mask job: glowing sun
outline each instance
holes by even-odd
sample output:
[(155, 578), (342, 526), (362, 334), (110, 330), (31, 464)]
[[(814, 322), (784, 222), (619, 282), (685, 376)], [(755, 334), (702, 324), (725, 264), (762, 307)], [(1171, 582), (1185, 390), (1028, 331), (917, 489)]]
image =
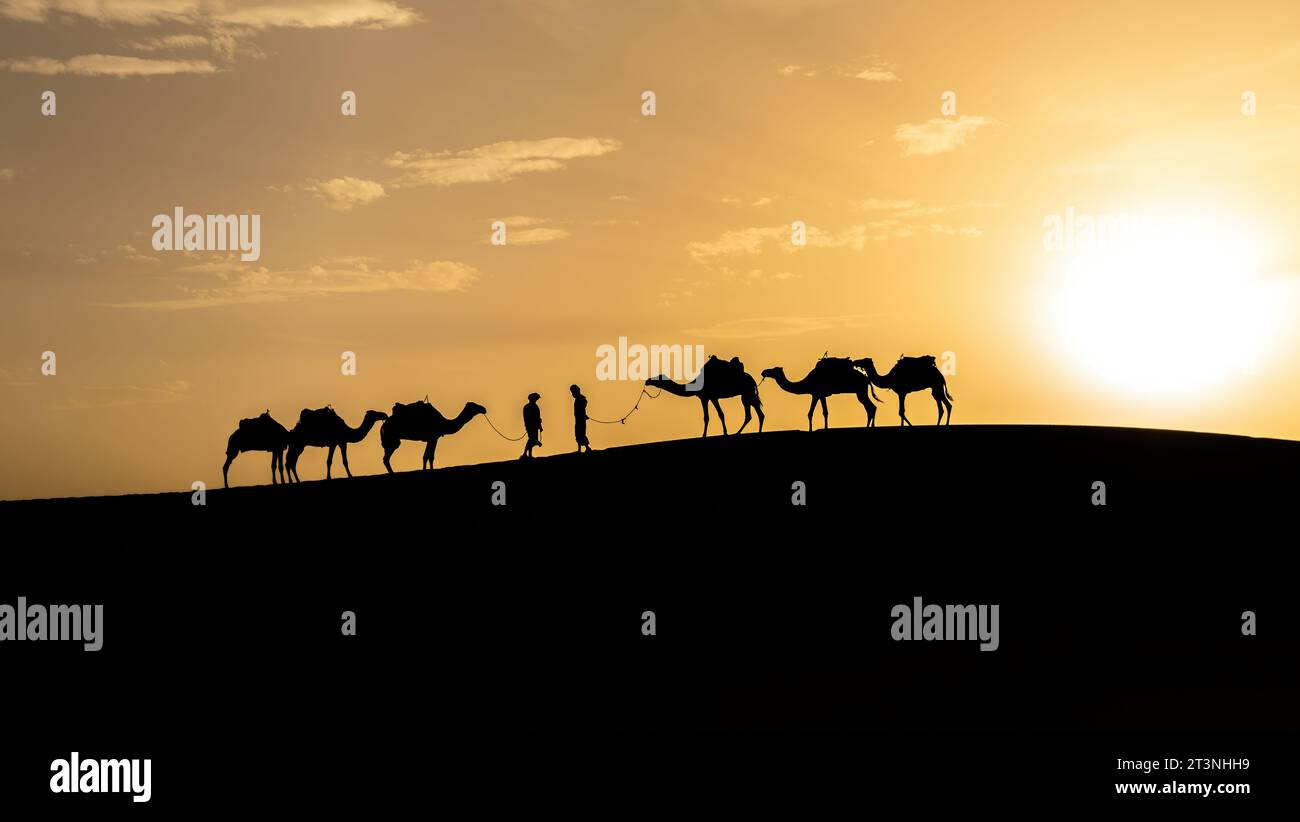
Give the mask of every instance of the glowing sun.
[(1066, 219), (1046, 222), (1045, 244), (1055, 259), (1043, 316), (1067, 366), (1099, 386), (1136, 395), (1178, 395), (1249, 378), (1285, 328), (1285, 305), (1264, 276), (1269, 250), (1264, 239), (1243, 221), (1177, 208), (1158, 208), (1130, 214), (1093, 217), (1068, 213)]

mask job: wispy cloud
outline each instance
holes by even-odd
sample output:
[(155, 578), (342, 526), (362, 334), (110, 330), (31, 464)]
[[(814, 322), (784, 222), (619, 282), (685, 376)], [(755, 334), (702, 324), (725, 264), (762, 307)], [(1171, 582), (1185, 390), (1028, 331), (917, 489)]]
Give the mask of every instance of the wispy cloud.
[[(189, 30), (130, 41), (129, 48), (138, 52), (163, 52), (208, 47), (225, 61), (232, 61), (237, 53), (259, 59), (266, 55), (248, 40), (269, 29), (304, 29), (335, 28), (387, 29), (411, 25), (422, 21), (417, 11), (391, 0), (259, 0), (250, 3), (231, 0), (0, 0), (0, 18), (35, 24), (65, 24), (81, 20), (104, 26), (178, 26)], [(175, 74), (210, 74), (220, 70), (203, 60), (150, 60), (120, 55), (86, 54), (67, 58), (29, 56), (0, 61), (0, 67), (16, 72), (49, 75), (136, 77)]]
[(151, 38), (130, 43), (130, 47), (135, 50), (149, 52), (169, 50), (181, 50), (207, 47), (210, 43), (206, 37), (195, 34), (176, 34)]
[(822, 67), (799, 64), (786, 64), (778, 66), (777, 73), (783, 76), (797, 76), (811, 78), (826, 75), (849, 78), (871, 82), (899, 82), (901, 79), (897, 73), (895, 64), (876, 56), (872, 56), (854, 62), (828, 67)]
[[(755, 207), (762, 207), (771, 204), (776, 198), (772, 196), (764, 195), (752, 200), (749, 205)], [(740, 205), (745, 202), (741, 197), (734, 195), (727, 195), (720, 198), (720, 202), (727, 205)]]
[(898, 126), (895, 131), (894, 139), (903, 145), (903, 156), (929, 156), (949, 152), (963, 145), (981, 128), (994, 123), (993, 119), (980, 116), (964, 115), (956, 118), (935, 118), (923, 123), (915, 124), (905, 123)]
[(312, 192), (330, 208), (339, 211), (350, 211), (355, 207), (372, 203), (387, 196), (382, 184), (374, 181), (347, 176), (322, 181), (310, 180), (302, 187), (306, 191)]
[(469, 183), (504, 182), (525, 174), (556, 171), (565, 168), (565, 161), (597, 157), (619, 150), (622, 146), (618, 140), (592, 137), (582, 138), (557, 137), (532, 141), (504, 141), (460, 151), (433, 151), (396, 152), (384, 164), (403, 173), (394, 186), (430, 185), (444, 187)]
[(14, 179), (17, 175), (16, 170), (11, 168), (0, 168), (0, 182), (8, 181)]
[(705, 263), (710, 262), (717, 258), (742, 254), (752, 255), (760, 253), (767, 244), (784, 237), (788, 240), (791, 230), (789, 226), (774, 226), (770, 227), (751, 227), (727, 231), (712, 241), (694, 241), (687, 244), (686, 249), (691, 258), (698, 262)]
[(566, 229), (548, 227), (527, 229), (509, 233), (509, 245), (535, 245), (547, 243), (567, 238), (571, 235)]
[[(525, 246), (543, 244), (568, 238), (571, 234), (568, 230), (551, 225), (553, 221), (543, 218), (524, 216), (512, 216), (499, 219), (508, 227), (507, 245), (514, 246), (521, 245)], [(483, 241), (490, 242), (490, 236)]]
[(129, 262), (157, 264), (161, 262), (158, 257), (140, 253), (134, 246), (127, 244), (121, 244), (116, 247), (115, 252)]
[(387, 0), (272, 0), (260, 2), (245, 2), (184, 0), (0, 0), (0, 16), (26, 22), (44, 22), (65, 17), (80, 17), (102, 24), (155, 25), (160, 23), (223, 24), (258, 29), (275, 27), (296, 28), (338, 28), (342, 27), (387, 28), (410, 25), (421, 19), (414, 10)]
[[(687, 242), (686, 251), (695, 262), (708, 265), (728, 261), (732, 258), (758, 255), (775, 249), (789, 254), (805, 248), (844, 249), (860, 252), (871, 242), (910, 238), (925, 233), (949, 236), (977, 237), (984, 233), (978, 227), (964, 225), (952, 225), (932, 221), (935, 216), (961, 209), (996, 207), (997, 203), (967, 203), (945, 206), (922, 205), (910, 199), (890, 200), (873, 198), (853, 204), (859, 210), (870, 212), (874, 218), (836, 230), (827, 230), (811, 225), (806, 227), (806, 246), (796, 246), (791, 242), (792, 230), (791, 225), (757, 226), (726, 231), (713, 240)], [(749, 277), (756, 279), (762, 275), (760, 271), (752, 270)], [(795, 276), (783, 271), (786, 278)]]
[(33, 380), (22, 377), (16, 372), (4, 368), (0, 368), (0, 383), (6, 387), (13, 388), (30, 386), (35, 384), (35, 369), (30, 367), (22, 370), (29, 376), (33, 376)]
[(806, 246), (796, 246), (791, 240), (792, 230), (790, 225), (742, 228), (725, 232), (714, 240), (689, 242), (686, 247), (687, 253), (698, 263), (711, 263), (720, 259), (742, 255), (756, 255), (768, 250), (779, 250), (786, 253), (794, 253), (806, 247), (825, 249), (844, 248), (860, 252), (869, 240), (879, 240), (898, 235), (888, 233), (883, 225), (874, 228), (871, 224), (849, 226), (837, 231), (829, 231), (810, 225), (806, 230)]
[(333, 28), (352, 27), (380, 29), (408, 26), (421, 20), (416, 11), (393, 2), (381, 0), (282, 0), (278, 2), (254, 3), (229, 3), (215, 10), (211, 16), (217, 22), (260, 29), (275, 27), (298, 28)]
[(872, 58), (863, 66), (855, 70), (847, 70), (844, 74), (853, 78), (870, 82), (899, 82), (900, 78), (896, 72), (896, 66), (889, 62), (876, 58)]
[(870, 198), (856, 204), (856, 207), (866, 211), (893, 211), (913, 208), (915, 204), (913, 200), (887, 200), (876, 198)]
[(922, 204), (912, 200), (889, 200), (872, 198), (853, 204), (856, 208), (871, 213), (885, 215), (867, 223), (868, 228), (889, 233), (893, 236), (913, 236), (920, 231), (951, 236), (982, 236), (982, 230), (973, 226), (925, 222), (923, 218), (933, 218), (939, 215), (962, 211), (995, 208), (1000, 207), (998, 202), (975, 201), (946, 205)]
[(274, 271), (262, 267), (231, 272), (227, 268), (201, 264), (189, 270), (216, 273), (218, 282), (212, 285), (210, 279), (180, 286), (182, 297), (121, 303), (112, 307), (154, 310), (187, 310), (245, 304), (262, 304), (316, 297), (401, 291), (440, 293), (463, 291), (478, 277), (478, 271), (470, 265), (451, 261), (412, 261), (402, 270), (375, 269), (366, 258), (345, 258), (303, 269)]
[(19, 57), (0, 61), (0, 67), (12, 72), (45, 75), (113, 76), (118, 78), (183, 74), (213, 74), (219, 71), (218, 67), (206, 60), (151, 59), (128, 56), (97, 54), (78, 55), (65, 60), (42, 57)]
[(113, 0), (109, 2), (95, 2), (91, 0), (0, 0), (0, 15), (16, 20), (27, 22), (44, 22), (59, 15), (84, 17), (105, 24), (120, 23), (134, 25), (147, 25), (191, 19), (198, 14), (201, 5), (199, 0)]

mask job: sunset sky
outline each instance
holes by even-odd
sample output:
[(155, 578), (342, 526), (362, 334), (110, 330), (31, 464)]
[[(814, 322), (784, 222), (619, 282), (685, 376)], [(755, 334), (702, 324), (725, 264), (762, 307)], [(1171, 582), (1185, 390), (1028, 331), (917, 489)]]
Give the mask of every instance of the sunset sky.
[[(347, 421), (426, 396), (449, 417), (473, 399), (513, 436), (528, 392), (542, 393), (544, 457), (573, 449), (570, 383), (583, 385), (594, 418), (619, 418), (637, 400), (638, 383), (596, 380), (596, 348), (619, 342), (690, 345), (743, 360), (752, 375), (774, 364), (800, 378), (824, 351), (892, 364), (900, 354), (953, 354), (954, 423), (1131, 425), (1300, 438), (1300, 383), (1295, 377), (1300, 168), (1300, 18), (1293, 0), (1264, 3), (1129, 2), (1076, 4), (797, 0), (473, 2), (120, 0), (0, 0), (0, 399), (0, 498), (188, 490), (195, 479), (219, 488), (226, 441), (238, 420), (267, 410), (289, 428), (302, 408), (332, 404)], [(155, 252), (151, 220), (180, 206), (188, 213), (261, 215), (261, 259), (247, 263), (225, 252)], [(1046, 225), (1065, 214), (1128, 215), (1147, 227), (1176, 217), (1183, 231), (1142, 228), (1105, 251), (1073, 255), (1045, 248)], [(668, 396), (645, 402), (626, 426), (591, 426), (596, 448), (699, 434), (699, 404)], [(478, 420), (438, 445), (438, 466), (513, 458), (521, 451)], [(804, 427), (807, 403), (764, 383), (769, 429)], [(234, 462), (231, 485), (265, 483), (270, 458), (255, 452)], [(354, 473), (382, 473), (377, 432), (349, 454)], [(831, 425), (862, 425), (866, 418), (850, 396), (831, 400)], [(299, 465), (303, 479), (324, 477), (324, 450), (308, 449)], [(418, 469), (422, 445), (407, 442), (393, 459), (399, 470)], [(908, 404), (915, 423), (933, 423), (933, 401), (919, 393)], [(881, 425), (898, 424), (895, 395), (882, 391)], [(341, 352), (356, 352), (357, 376), (340, 374)], [(494, 220), (507, 222), (507, 245), (489, 243)], [(807, 246), (790, 244), (793, 221), (808, 225)], [(357, 93), (357, 116), (340, 113), (342, 92)], [(42, 352), (56, 353), (57, 374), (41, 375)], [(733, 429), (743, 417), (738, 400), (723, 403)], [(43, 91), (56, 92), (56, 115), (42, 116)], [(642, 115), (642, 92), (655, 92), (655, 116)]]

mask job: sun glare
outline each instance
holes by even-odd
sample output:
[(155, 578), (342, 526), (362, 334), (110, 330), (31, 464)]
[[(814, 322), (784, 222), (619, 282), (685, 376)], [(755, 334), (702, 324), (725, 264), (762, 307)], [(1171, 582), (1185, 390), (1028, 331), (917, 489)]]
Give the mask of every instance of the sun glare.
[(1068, 366), (1099, 386), (1135, 395), (1171, 395), (1199, 391), (1251, 378), (1278, 340), (1284, 327), (1285, 304), (1264, 276), (1269, 254), (1266, 240), (1242, 221), (1176, 209), (1151, 209), (1139, 213), (1085, 219), (1086, 214), (1062, 230), (1073, 231), (1060, 246), (1044, 316)]

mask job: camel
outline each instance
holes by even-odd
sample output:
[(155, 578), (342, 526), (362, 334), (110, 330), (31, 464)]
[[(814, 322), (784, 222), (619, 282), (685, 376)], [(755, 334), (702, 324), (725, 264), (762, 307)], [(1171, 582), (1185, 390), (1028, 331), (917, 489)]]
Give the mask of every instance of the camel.
[(409, 404), (396, 403), (393, 407), (392, 413), (380, 428), (380, 436), (384, 451), (383, 462), (388, 473), (394, 473), (389, 460), (403, 440), (425, 441), (426, 445), (422, 461), (422, 468), (432, 470), (436, 446), (440, 437), (457, 433), (476, 415), (487, 413), (485, 407), (468, 401), (458, 416), (449, 421), (429, 403), (427, 399)]
[(645, 385), (657, 387), (673, 395), (697, 398), (700, 402), (703, 414), (704, 427), (702, 437), (707, 437), (710, 418), (707, 404), (712, 403), (722, 424), (724, 436), (728, 434), (725, 417), (718, 401), (723, 398), (741, 397), (746, 418), (737, 433), (742, 433), (752, 418), (751, 409), (757, 413), (759, 429), (761, 433), (765, 417), (755, 381), (745, 370), (737, 358), (727, 363), (711, 355), (702, 370), (701, 378), (697, 378), (698, 386), (694, 384), (680, 384), (663, 375), (647, 380)]
[(764, 370), (761, 376), (774, 379), (781, 388), (790, 393), (812, 395), (807, 417), (810, 433), (813, 429), (813, 415), (816, 405), (820, 402), (824, 420), (824, 430), (830, 426), (826, 398), (831, 395), (848, 393), (855, 395), (866, 411), (868, 419), (867, 428), (875, 425), (876, 405), (870, 400), (874, 393), (871, 388), (871, 382), (865, 375), (853, 368), (851, 361), (846, 358), (822, 358), (805, 378), (793, 383), (786, 376), (782, 367), (775, 367)]
[(912, 426), (905, 413), (905, 398), (908, 393), (925, 390), (930, 390), (938, 408), (938, 425), (944, 423), (944, 412), (946, 408), (950, 425), (953, 397), (948, 392), (945, 378), (936, 365), (934, 356), (901, 357), (888, 374), (879, 375), (871, 358), (853, 361), (855, 367), (864, 371), (872, 383), (895, 392), (899, 399), (900, 426)]
[(328, 447), (327, 462), (327, 479), (331, 478), (332, 463), (336, 447), (340, 450), (343, 464), (348, 477), (352, 477), (348, 463), (347, 444), (361, 442), (377, 422), (388, 419), (388, 415), (382, 411), (370, 410), (366, 412), (362, 424), (356, 428), (350, 428), (330, 406), (320, 409), (303, 409), (298, 422), (289, 433), (287, 464), (288, 472), (292, 480), (301, 482), (296, 469), (298, 459), (307, 446)]
[(280, 424), (271, 417), (268, 411), (257, 417), (241, 420), (237, 429), (228, 439), (225, 462), (223, 466), (223, 486), (228, 488), (228, 470), (231, 464), (239, 453), (251, 451), (269, 451), (272, 456), (272, 483), (276, 484), (276, 470), (279, 466), (281, 484), (286, 482), (283, 458), (289, 439), (289, 432)]

